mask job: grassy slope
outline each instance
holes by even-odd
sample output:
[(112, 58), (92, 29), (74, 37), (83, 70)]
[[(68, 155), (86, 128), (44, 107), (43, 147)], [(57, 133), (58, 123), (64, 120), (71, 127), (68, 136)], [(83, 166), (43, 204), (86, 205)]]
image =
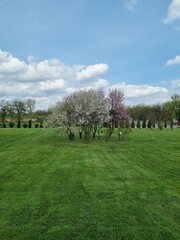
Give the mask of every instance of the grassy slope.
[(104, 142), (95, 142), (88, 144), (80, 143), (76, 141), (72, 143), (66, 140), (62, 141), (50, 131), (42, 129), (0, 129), (0, 164), (1, 190), (0, 239), (24, 239), (28, 240), (37, 239), (104, 239), (131, 239), (143, 240), (180, 239), (179, 225), (180, 181), (179, 169), (180, 155), (179, 147), (180, 137), (180, 129), (158, 131), (142, 130), (134, 130), (126, 141), (120, 142), (112, 140), (108, 143)]

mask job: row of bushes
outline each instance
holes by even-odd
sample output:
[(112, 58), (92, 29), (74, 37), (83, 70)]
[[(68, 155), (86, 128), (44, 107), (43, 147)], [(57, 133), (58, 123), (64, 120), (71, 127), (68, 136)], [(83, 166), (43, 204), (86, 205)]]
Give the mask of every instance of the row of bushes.
[[(146, 120), (143, 120), (142, 124), (139, 119), (136, 123), (133, 121), (132, 120), (131, 127), (132, 128), (136, 128), (134, 127), (141, 128), (155, 128), (156, 126), (156, 125), (153, 121), (153, 123), (150, 121), (146, 122)], [(164, 128), (162, 127), (167, 128), (168, 125), (166, 121), (165, 121), (163, 125), (162, 122), (159, 121), (159, 123), (157, 125), (159, 129), (160, 129)], [(174, 123), (172, 122), (169, 124), (171, 128), (173, 127)]]
[[(17, 123), (17, 128), (21, 128), (21, 126), (24, 128), (32, 128), (32, 122), (30, 119), (28, 123), (21, 123), (19, 120)], [(9, 124), (5, 123), (2, 124), (2, 128), (7, 128), (5, 127), (9, 126), (9, 128), (13, 128), (15, 125), (15, 123), (14, 122), (9, 122)], [(35, 123), (34, 126), (36, 128), (40, 128), (38, 127), (42, 128), (43, 128), (43, 127), (42, 123)], [(0, 125), (1, 127), (1, 123)]]

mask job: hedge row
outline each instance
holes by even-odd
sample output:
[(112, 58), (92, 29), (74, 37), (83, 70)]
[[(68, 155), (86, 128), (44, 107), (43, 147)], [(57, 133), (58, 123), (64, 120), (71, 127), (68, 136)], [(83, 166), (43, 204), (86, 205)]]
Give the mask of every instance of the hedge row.
[[(31, 120), (27, 123), (21, 123), (19, 120), (16, 125), (14, 122), (4, 123), (1, 124), (0, 122), (0, 127), (4, 128), (8, 127), (11, 128), (15, 127), (19, 128), (23, 127), (24, 128), (32, 128), (32, 124)], [(34, 126), (36, 128), (43, 128), (43, 127), (42, 123), (35, 123)]]

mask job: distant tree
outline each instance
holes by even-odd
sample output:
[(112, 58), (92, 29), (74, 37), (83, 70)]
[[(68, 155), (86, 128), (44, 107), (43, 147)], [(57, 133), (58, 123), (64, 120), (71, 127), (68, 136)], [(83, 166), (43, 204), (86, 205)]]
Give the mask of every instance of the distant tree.
[(146, 128), (146, 120), (143, 120), (142, 127), (142, 128)]
[(167, 128), (167, 121), (165, 119), (164, 128)]
[(137, 122), (137, 128), (141, 128), (141, 124), (139, 119)]
[(31, 128), (32, 127), (32, 123), (31, 118), (28, 123), (28, 128)]
[(36, 100), (31, 99), (27, 99), (25, 102), (25, 105), (26, 111), (30, 116), (30, 118), (32, 118), (32, 114), (35, 108)]
[(131, 118), (135, 120), (139, 120), (138, 119), (142, 121), (144, 120), (148, 120), (147, 119), (151, 111), (151, 106), (147, 105), (144, 105), (140, 104), (142, 105), (137, 105), (130, 107), (128, 107), (128, 112)]
[(21, 123), (20, 118), (17, 123), (17, 128), (20, 128), (21, 127)]
[(179, 94), (175, 94), (171, 97), (172, 101), (172, 106), (175, 117), (177, 121), (180, 121), (180, 95)]
[(115, 90), (110, 90), (107, 99), (108, 104), (109, 108), (109, 113), (111, 120), (111, 126), (113, 129), (116, 125), (117, 122), (117, 126), (123, 121), (127, 121), (129, 118), (128, 112), (123, 102), (124, 100), (124, 96), (123, 92), (118, 89), (113, 89)]
[(2, 124), (3, 128), (4, 127), (5, 121), (6, 116), (8, 112), (8, 109), (9, 103), (4, 100), (1, 100), (0, 103), (0, 109), (2, 120), (1, 118)]
[(161, 131), (163, 126), (162, 123), (162, 122), (164, 118), (162, 107), (160, 104), (155, 104), (157, 105), (153, 105), (152, 108), (153, 115), (154, 115), (158, 125), (158, 127)]
[(131, 128), (135, 128), (135, 124), (134, 120), (132, 120), (131, 127)]
[(147, 124), (148, 128), (152, 129), (151, 128), (152, 126), (151, 121), (148, 121), (148, 126)]
[(18, 122), (22, 121), (21, 120), (21, 117), (22, 113), (26, 112), (26, 105), (24, 101), (19, 100), (15, 100), (13, 103), (14, 108), (16, 113), (17, 113)]
[(8, 108), (8, 114), (10, 119), (13, 120), (15, 112), (14, 105), (11, 103), (9, 103)]

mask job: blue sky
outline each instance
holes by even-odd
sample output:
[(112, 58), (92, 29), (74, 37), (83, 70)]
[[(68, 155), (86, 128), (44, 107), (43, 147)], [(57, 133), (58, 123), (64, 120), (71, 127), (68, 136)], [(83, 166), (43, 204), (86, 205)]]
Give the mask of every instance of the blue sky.
[(147, 1), (143, 0), (0, 0), (0, 98), (9, 101), (16, 99), (36, 99), (37, 107), (41, 109), (47, 108), (67, 94), (79, 89), (97, 88), (102, 87), (107, 91), (111, 88), (118, 88), (125, 93), (126, 104), (131, 105), (140, 103), (149, 104), (160, 103), (170, 99), (171, 94), (180, 93), (180, 0)]

